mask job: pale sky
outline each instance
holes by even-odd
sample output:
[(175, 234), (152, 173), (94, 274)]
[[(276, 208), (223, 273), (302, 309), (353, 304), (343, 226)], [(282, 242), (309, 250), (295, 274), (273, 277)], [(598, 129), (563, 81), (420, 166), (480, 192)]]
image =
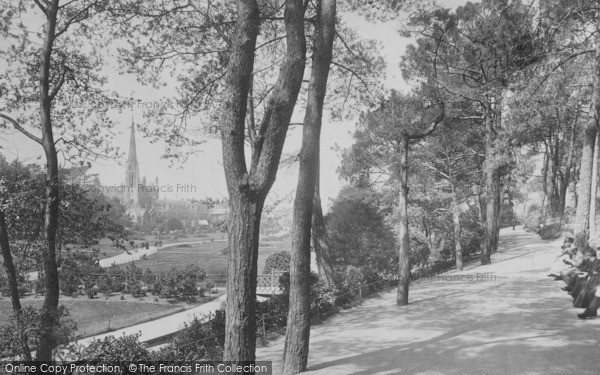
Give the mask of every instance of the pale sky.
[[(161, 198), (182, 199), (211, 197), (220, 198), (226, 196), (226, 188), (221, 158), (221, 145), (219, 139), (210, 139), (198, 148), (198, 155), (190, 157), (187, 162), (171, 166), (169, 161), (160, 158), (164, 146), (159, 143), (152, 144), (137, 131), (137, 153), (141, 177), (145, 176), (152, 181), (158, 175), (160, 186), (173, 192), (161, 194)], [(352, 133), (355, 127), (354, 121), (330, 122), (325, 117), (322, 131), (321, 152), (321, 193), (325, 211), (331, 200), (336, 197), (343, 183), (338, 177), (336, 171), (341, 161), (340, 152), (334, 148), (346, 148), (352, 144)], [(385, 84), (388, 89), (403, 89), (406, 85), (402, 79), (398, 64), (406, 46), (411, 41), (397, 34), (398, 22), (371, 24), (357, 16), (351, 17), (344, 16), (346, 23), (355, 27), (363, 38), (376, 40), (382, 44), (382, 52), (387, 64), (387, 77)], [(143, 121), (142, 115), (143, 109), (135, 107), (115, 114), (114, 119), (120, 124), (115, 131), (118, 135), (114, 141), (125, 154), (122, 160), (100, 160), (94, 163), (91, 173), (98, 173), (103, 185), (118, 185), (123, 183), (125, 171), (124, 166), (128, 149), (130, 127), (132, 116), (137, 123)], [(24, 163), (35, 162), (43, 163), (39, 146), (20, 134), (12, 133), (0, 138), (1, 151), (9, 161), (17, 158)], [(111, 71), (107, 87), (141, 100), (146, 105), (151, 105), (152, 101), (165, 95), (153, 89), (141, 87), (133, 76), (123, 76)], [(282, 200), (286, 206), (291, 206), (297, 181), (297, 164), (292, 167), (280, 167), (276, 181), (267, 199), (267, 203)], [(290, 154), (299, 150), (301, 141), (299, 126), (290, 127), (283, 154)], [(439, 1), (443, 6), (454, 7), (467, 1), (463, 0)], [(189, 187), (187, 193), (183, 187), (177, 192), (177, 185)]]

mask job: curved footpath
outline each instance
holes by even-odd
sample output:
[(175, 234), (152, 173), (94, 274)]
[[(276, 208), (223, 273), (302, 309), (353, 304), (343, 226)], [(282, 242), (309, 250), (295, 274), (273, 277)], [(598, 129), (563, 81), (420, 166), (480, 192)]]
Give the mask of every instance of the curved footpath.
[(87, 346), (95, 339), (101, 340), (109, 336), (119, 337), (125, 335), (140, 334), (139, 340), (145, 343), (149, 343), (149, 346), (153, 346), (152, 342), (159, 342), (163, 339), (169, 337), (176, 332), (183, 328), (184, 323), (192, 321), (196, 317), (203, 321), (217, 310), (225, 307), (226, 295), (223, 295), (207, 303), (151, 321), (116, 330), (106, 333), (77, 340), (77, 344)]
[[(600, 374), (600, 320), (579, 320), (575, 314), (583, 310), (572, 308), (572, 299), (560, 289), (565, 283), (554, 282), (546, 276), (550, 266), (560, 247), (561, 240), (543, 241), (536, 235), (520, 230), (505, 229), (501, 231), (500, 251), (492, 256), (492, 264), (484, 266), (470, 265), (461, 272), (453, 271), (420, 280), (412, 285), (409, 306), (399, 307), (395, 304), (395, 290), (365, 301), (362, 305), (345, 311), (312, 328), (307, 374), (346, 374), (363, 375), (386, 374), (562, 374)], [(284, 339), (280, 338), (267, 347), (258, 349), (257, 360), (274, 361), (274, 374), (279, 374)]]

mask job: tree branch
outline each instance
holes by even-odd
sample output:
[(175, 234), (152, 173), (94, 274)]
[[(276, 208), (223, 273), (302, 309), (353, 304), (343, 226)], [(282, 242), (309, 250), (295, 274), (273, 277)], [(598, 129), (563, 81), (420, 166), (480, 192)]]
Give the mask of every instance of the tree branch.
[(41, 9), (44, 14), (48, 13), (47, 12), (47, 8), (45, 7), (44, 6), (41, 1), (44, 1), (42, 0), (34, 0), (35, 4), (37, 5), (39, 9)]
[(445, 117), (445, 107), (443, 102), (440, 102), (439, 105), (441, 109), (440, 113), (432, 123), (429, 127), (419, 132), (407, 134), (408, 138), (412, 140), (424, 138), (425, 137), (432, 133), (437, 127), (443, 121)]
[(2, 118), (10, 122), (11, 122), (15, 129), (16, 129), (29, 138), (37, 143), (41, 145), (42, 144), (42, 140), (31, 133), (24, 128), (15, 120), (11, 117), (7, 115), (0, 113), (0, 118)]

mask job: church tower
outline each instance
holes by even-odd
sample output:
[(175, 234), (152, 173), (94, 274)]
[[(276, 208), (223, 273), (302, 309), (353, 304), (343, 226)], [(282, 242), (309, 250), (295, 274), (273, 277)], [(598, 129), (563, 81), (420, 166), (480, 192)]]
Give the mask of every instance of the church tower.
[(140, 181), (139, 176), (139, 168), (136, 151), (135, 133), (133, 117), (130, 132), (129, 152), (126, 167), (125, 184), (125, 202), (127, 207), (139, 207), (139, 185)]

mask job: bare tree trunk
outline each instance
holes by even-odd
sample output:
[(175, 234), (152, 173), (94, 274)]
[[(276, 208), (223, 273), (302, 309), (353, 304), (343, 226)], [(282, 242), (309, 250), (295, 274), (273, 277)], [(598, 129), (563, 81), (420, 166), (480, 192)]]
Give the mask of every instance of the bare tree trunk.
[(462, 246), (460, 241), (461, 237), (460, 204), (457, 194), (455, 190), (454, 185), (452, 185), (452, 202), (453, 224), (454, 228), (453, 233), (455, 248), (456, 264), (456, 268), (461, 271), (463, 270), (463, 265)]
[(493, 223), (494, 227), (492, 239), (492, 253), (496, 253), (498, 249), (499, 239), (500, 221), (501, 215), (501, 180), (500, 173), (497, 169), (495, 174), (494, 193), (494, 197), (493, 195), (494, 203), (494, 208), (495, 218)]
[(56, 345), (55, 329), (58, 323), (59, 282), (56, 258), (56, 240), (59, 216), (59, 204), (60, 200), (59, 189), (58, 164), (57, 156), (53, 134), (51, 115), (52, 98), (50, 92), (50, 72), (52, 53), (55, 37), (56, 22), (59, 0), (53, 0), (48, 6), (46, 17), (45, 38), (40, 66), (40, 120), (42, 131), (42, 145), (44, 149), (46, 158), (46, 194), (44, 224), (44, 237), (45, 243), (42, 250), (45, 278), (45, 294), (41, 312), (41, 326), (37, 352), (37, 360), (48, 361), (53, 359), (53, 350)]
[(11, 302), (13, 310), (13, 314), (16, 322), (19, 345), (21, 348), (21, 354), (24, 360), (30, 361), (32, 360), (31, 353), (28, 343), (28, 336), (23, 325), (22, 314), (22, 310), (20, 301), (20, 297), (18, 289), (18, 279), (16, 270), (14, 265), (9, 242), (8, 229), (5, 218), (4, 212), (0, 210), (0, 246), (2, 253), (5, 271), (6, 271), (11, 298)]
[(400, 165), (399, 178), (400, 182), (399, 205), (399, 225), (398, 229), (399, 245), (399, 275), (397, 297), (397, 303), (400, 307), (408, 304), (410, 277), (410, 243), (408, 223), (408, 164), (409, 138), (405, 134), (399, 141), (399, 149)]
[(317, 3), (317, 15), (315, 30), (311, 76), (308, 92), (308, 99), (304, 121), (302, 148), (300, 152), (300, 164), (294, 209), (294, 220), (292, 238), (292, 252), (290, 268), (290, 298), (283, 361), (283, 374), (295, 374), (306, 370), (309, 349), (311, 296), (310, 291), (310, 252), (311, 226), (314, 215), (313, 203), (318, 192), (316, 188), (319, 177), (319, 150), (323, 108), (331, 62), (336, 19), (336, 0), (322, 0)]
[(543, 193), (541, 207), (541, 214), (545, 222), (546, 215), (547, 211), (548, 191), (548, 179), (549, 161), (550, 159), (548, 146), (545, 140), (544, 141), (545, 151), (544, 156), (544, 160), (542, 170), (542, 189)]
[(553, 155), (551, 173), (550, 187), (549, 192), (549, 196), (550, 218), (556, 218), (558, 211), (559, 199), (558, 184), (557, 186), (558, 178), (558, 174), (559, 168), (561, 161), (560, 155), (561, 147), (560, 138), (558, 134), (556, 134), (554, 147), (552, 147)]
[(229, 240), (228, 284), (226, 318), (226, 334), (223, 360), (237, 362), (255, 361), (256, 329), (256, 318), (255, 314), (257, 261), (260, 221), (265, 198), (275, 179), (287, 131), (301, 84), (305, 65), (306, 44), (304, 32), (304, 7), (301, 0), (286, 0), (284, 13), (287, 41), (286, 54), (262, 120), (252, 143), (252, 156), (250, 170), (247, 169), (245, 153), (245, 123), (249, 91), (252, 80), (256, 42), (260, 23), (258, 4), (256, 0), (238, 0), (236, 28), (231, 49), (224, 96), (221, 134), (224, 165), (229, 197), (230, 210), (229, 223), (230, 227)]
[(568, 158), (567, 160), (565, 172), (562, 179), (561, 184), (559, 195), (559, 203), (557, 215), (559, 216), (562, 224), (565, 209), (567, 192), (571, 179), (571, 175), (574, 167), (575, 159), (575, 140), (577, 132), (577, 121), (574, 121), (571, 133), (571, 138), (569, 144)]
[(256, 289), (258, 249), (260, 222), (264, 198), (262, 196), (255, 200), (249, 195), (230, 197), (229, 244), (229, 251), (227, 297), (226, 334), (225, 347), (229, 360), (250, 361), (255, 359), (256, 335)]
[(575, 245), (581, 249), (585, 248), (588, 245), (589, 233), (590, 206), (592, 191), (593, 162), (595, 151), (594, 149), (600, 116), (600, 16), (598, 13), (596, 16), (595, 59), (593, 86), (593, 92), (591, 102), (590, 117), (582, 133), (582, 153), (579, 171), (579, 181), (577, 185), (577, 204), (576, 215), (574, 224), (575, 236)]
[(600, 133), (596, 132), (593, 160), (592, 166), (591, 189), (590, 207), (589, 230), (589, 237), (591, 238), (595, 237), (596, 231), (596, 198), (597, 194), (598, 164), (598, 154)]
[[(223, 155), (225, 172), (229, 194), (229, 247), (226, 322), (226, 334), (224, 346), (224, 361), (251, 361), (255, 360), (256, 330), (256, 320), (255, 313), (258, 236), (263, 196), (259, 197), (249, 189), (244, 155), (239, 155), (239, 147), (243, 150), (245, 117), (247, 106), (247, 98), (253, 70), (255, 45), (259, 27), (259, 9), (255, 0), (243, 1), (239, 0), (237, 7), (237, 22), (226, 80), (222, 134)], [(245, 176), (246, 184), (240, 184), (240, 175)]]
[(495, 164), (495, 150), (496, 132), (494, 128), (494, 123), (490, 109), (487, 110), (485, 125), (486, 129), (485, 150), (484, 174), (485, 192), (485, 229), (482, 253), (481, 256), (481, 265), (492, 263), (490, 257), (494, 250), (496, 227), (496, 203), (495, 199), (498, 194), (499, 187), (497, 185), (498, 178), (497, 177), (498, 170)]

